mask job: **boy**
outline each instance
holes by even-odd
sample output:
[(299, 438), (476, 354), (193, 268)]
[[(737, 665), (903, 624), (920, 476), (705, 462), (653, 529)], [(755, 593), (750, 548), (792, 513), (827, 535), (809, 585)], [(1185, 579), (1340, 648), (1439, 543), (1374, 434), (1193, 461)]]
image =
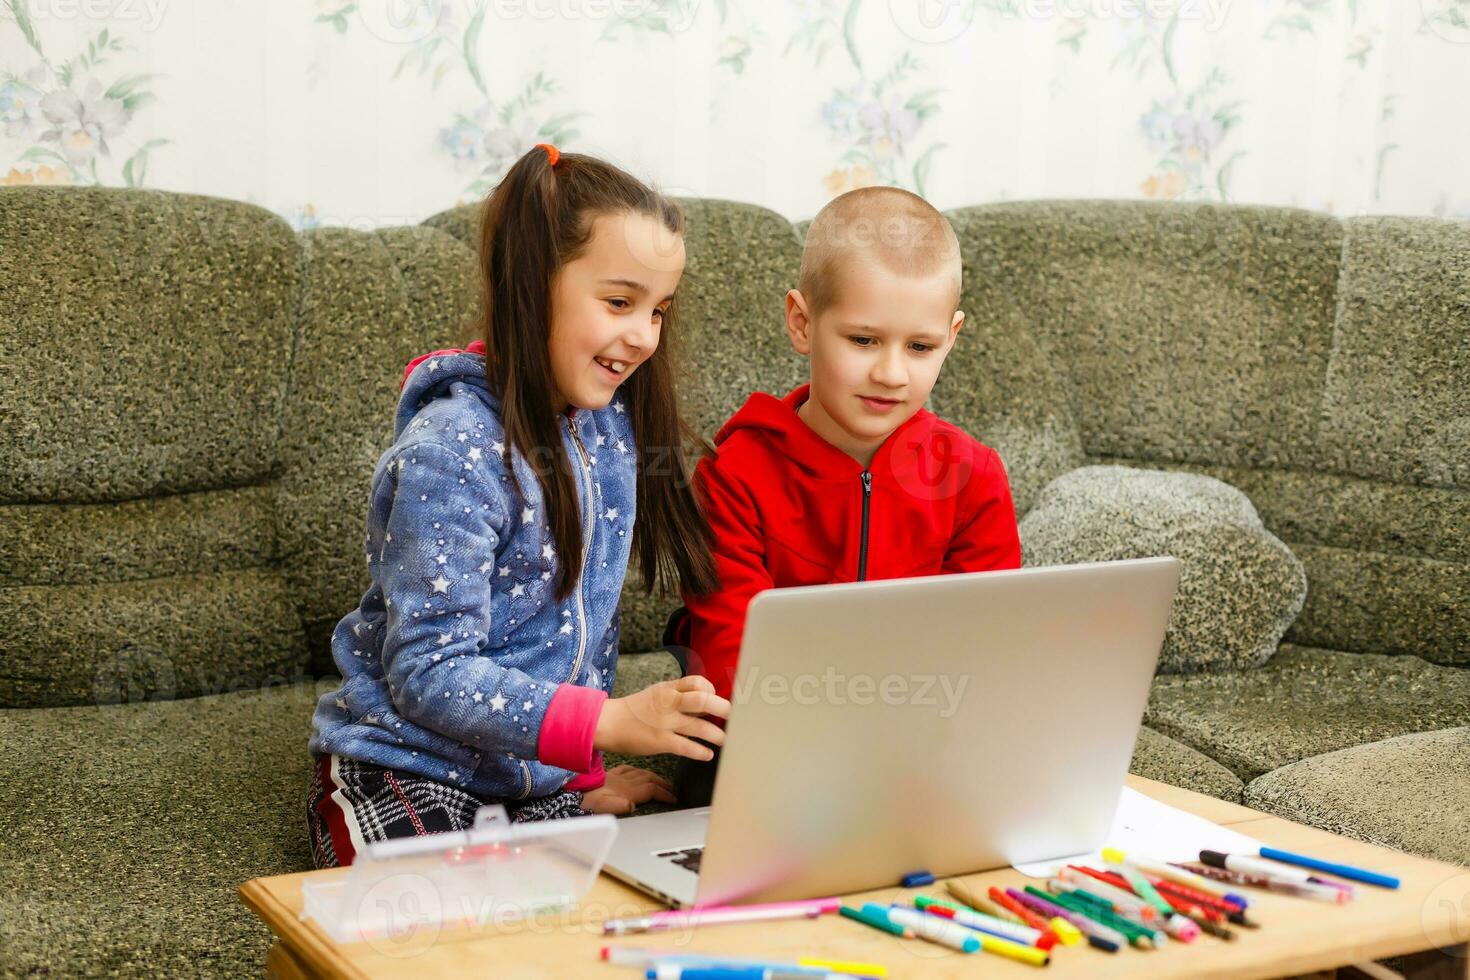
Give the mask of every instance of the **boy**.
[[(958, 241), (948, 221), (921, 197), (900, 189), (874, 187), (847, 192), (830, 202), (814, 219), (806, 236), (798, 287), (786, 294), (786, 326), (793, 348), (810, 361), (810, 381), (781, 399), (756, 392), (715, 436), (716, 454), (700, 460), (694, 476), (710, 520), (719, 587), (707, 596), (684, 592), (688, 615), (672, 619), (665, 641), (688, 649), (687, 672), (706, 675), (721, 696), (730, 698), (748, 604), (756, 593), (771, 588), (1020, 567), (1017, 524), (1006, 474), (997, 453), (923, 408), (965, 317), (958, 309), (962, 269)], [(680, 800), (695, 802), (702, 796), (686, 766)]]

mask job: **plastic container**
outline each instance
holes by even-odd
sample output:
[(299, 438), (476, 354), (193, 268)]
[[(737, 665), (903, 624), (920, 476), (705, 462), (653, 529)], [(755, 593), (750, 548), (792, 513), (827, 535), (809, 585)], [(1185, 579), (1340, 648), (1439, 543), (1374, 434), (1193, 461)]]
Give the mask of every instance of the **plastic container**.
[(606, 814), (538, 822), (510, 823), (503, 805), (487, 805), (478, 809), (472, 829), (371, 843), (363, 849), (345, 875), (324, 881), (304, 880), (302, 919), (314, 919), (338, 943), (391, 938), (456, 926), (512, 921), (541, 910), (558, 908), (579, 901), (593, 885), (617, 833), (616, 818)]

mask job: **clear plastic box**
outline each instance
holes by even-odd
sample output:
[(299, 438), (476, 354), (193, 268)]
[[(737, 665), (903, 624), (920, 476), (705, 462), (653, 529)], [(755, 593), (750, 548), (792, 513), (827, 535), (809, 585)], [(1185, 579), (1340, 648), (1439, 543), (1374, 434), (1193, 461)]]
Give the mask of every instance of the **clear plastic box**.
[(327, 881), (303, 881), (304, 908), (300, 919), (315, 919), (334, 940), (342, 943), (400, 936), (413, 931), (514, 920), (541, 910), (557, 908), (579, 901), (591, 889), (618, 831), (615, 817), (606, 814), (538, 822), (510, 823), (503, 805), (481, 806), (471, 829), (367, 844), (344, 875)]

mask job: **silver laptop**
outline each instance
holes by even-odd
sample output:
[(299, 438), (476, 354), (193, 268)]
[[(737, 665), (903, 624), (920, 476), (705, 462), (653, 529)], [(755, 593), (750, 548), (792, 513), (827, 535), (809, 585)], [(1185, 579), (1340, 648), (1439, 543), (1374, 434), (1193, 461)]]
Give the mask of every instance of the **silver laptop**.
[(1161, 558), (775, 590), (760, 593), (749, 607), (718, 779), (710, 807), (624, 818), (604, 870), (674, 906), (803, 899), (895, 885), (910, 871), (950, 875), (1092, 851), (1104, 843), (1123, 786), (1178, 583), (1179, 563)]

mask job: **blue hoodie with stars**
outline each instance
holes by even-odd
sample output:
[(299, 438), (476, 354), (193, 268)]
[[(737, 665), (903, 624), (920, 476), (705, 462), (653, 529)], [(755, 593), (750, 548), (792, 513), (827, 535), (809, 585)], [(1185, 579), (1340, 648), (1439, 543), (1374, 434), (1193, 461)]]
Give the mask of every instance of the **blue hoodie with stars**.
[[(523, 799), (600, 785), (601, 761), (591, 745), (596, 720), (613, 683), (618, 655), (619, 599), (630, 549), (635, 508), (635, 451), (625, 398), (620, 391), (605, 410), (573, 410), (560, 417), (563, 448), (571, 462), (581, 507), (583, 555), (557, 555), (540, 487), (525, 459), (507, 448), (499, 401), (487, 385), (482, 344), (433, 353), (410, 364), (395, 416), (395, 440), (376, 465), (367, 517), (366, 558), (372, 585), (334, 630), (331, 652), (344, 682), (317, 702), (308, 750), (405, 770), (485, 796)], [(559, 602), (554, 593), (560, 567), (567, 559), (584, 570), (570, 596)]]

